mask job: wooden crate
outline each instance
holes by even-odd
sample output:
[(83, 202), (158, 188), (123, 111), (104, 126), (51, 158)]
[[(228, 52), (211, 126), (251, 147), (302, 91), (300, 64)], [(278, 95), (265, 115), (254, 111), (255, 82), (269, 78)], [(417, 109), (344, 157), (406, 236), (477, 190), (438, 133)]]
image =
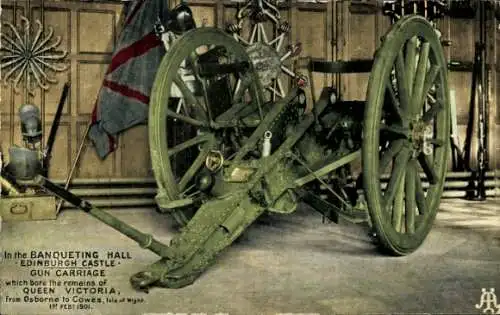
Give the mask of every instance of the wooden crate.
[(26, 196), (21, 195), (19, 196), (0, 197), (0, 215), (3, 221), (16, 221), (39, 220), (52, 220), (56, 219), (56, 198), (52, 196), (46, 196), (42, 195), (38, 196), (34, 195)]

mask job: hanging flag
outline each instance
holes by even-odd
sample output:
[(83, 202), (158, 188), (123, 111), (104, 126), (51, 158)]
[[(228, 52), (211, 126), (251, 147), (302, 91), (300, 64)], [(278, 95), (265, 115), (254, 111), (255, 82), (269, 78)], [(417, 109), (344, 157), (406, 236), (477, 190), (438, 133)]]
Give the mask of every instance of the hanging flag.
[(160, 38), (155, 34), (155, 23), (159, 20), (164, 21), (168, 16), (168, 2), (164, 0), (135, 0), (129, 7), (120, 36), (113, 53), (111, 62), (107, 70), (94, 107), (89, 135), (90, 140), (94, 143), (98, 156), (103, 159), (117, 148), (117, 138), (118, 134), (129, 128), (147, 121), (149, 100), (150, 94), (158, 67), (165, 53), (165, 49)]

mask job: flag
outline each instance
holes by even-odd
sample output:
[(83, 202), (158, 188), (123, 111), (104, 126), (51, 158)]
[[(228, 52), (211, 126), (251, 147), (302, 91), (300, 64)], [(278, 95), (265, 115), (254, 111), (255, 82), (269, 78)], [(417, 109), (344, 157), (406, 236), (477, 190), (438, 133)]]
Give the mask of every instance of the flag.
[(100, 89), (92, 115), (91, 126), (89, 130), (89, 138), (93, 143), (99, 157), (103, 159), (116, 148), (118, 134), (129, 128), (147, 121), (149, 100), (150, 94), (158, 67), (165, 53), (165, 49), (160, 38), (155, 34), (155, 24), (159, 18), (165, 23), (164, 18), (168, 16), (168, 2), (164, 0), (135, 0), (127, 9), (127, 13), (124, 20), (124, 24)]

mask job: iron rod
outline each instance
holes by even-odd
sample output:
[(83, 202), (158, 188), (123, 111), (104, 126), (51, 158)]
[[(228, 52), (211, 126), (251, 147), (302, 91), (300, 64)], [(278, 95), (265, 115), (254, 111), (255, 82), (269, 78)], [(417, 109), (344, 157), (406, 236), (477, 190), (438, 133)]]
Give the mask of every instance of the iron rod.
[(105, 196), (128, 195), (139, 195), (150, 196), (156, 194), (156, 188), (152, 187), (148, 188), (129, 187), (119, 188), (112, 187), (114, 188), (102, 187), (104, 188), (73, 188), (69, 191), (79, 196)]
[(342, 166), (351, 162), (361, 156), (361, 150), (358, 150), (343, 157), (323, 167), (311, 174), (305, 176), (294, 181), (294, 187), (300, 187), (307, 183), (323, 176)]
[[(82, 185), (82, 186), (89, 185), (89, 186), (96, 185), (124, 185), (128, 184), (135, 185), (149, 185), (156, 184), (155, 178), (148, 178), (143, 178), (76, 178), (71, 182), (73, 186), (77, 186)], [(60, 180), (54, 179), (53, 182), (57, 184), (64, 185), (66, 181), (64, 180)]]
[[(86, 140), (89, 132), (92, 125), (91, 121), (87, 127), (82, 140), (80, 144), (79, 149), (71, 167), (70, 171), (67, 177), (64, 187), (64, 189), (68, 189), (69, 185), (70, 185), (73, 174), (77, 166), (86, 143)], [(56, 211), (56, 215), (59, 213), (62, 206), (63, 201), (61, 200), (60, 200), (57, 206)]]
[[(122, 198), (118, 199), (114, 198), (110, 199), (108, 198), (104, 200), (103, 199), (99, 199), (88, 197), (88, 201), (92, 203), (93, 206), (100, 208), (128, 208), (132, 207), (135, 209), (143, 207), (147, 208), (151, 208), (156, 207), (156, 201), (152, 198), (143, 198), (139, 199), (139, 198), (135, 199), (125, 198), (127, 199)], [(76, 208), (75, 206), (69, 203), (64, 201), (63, 204), (63, 208)]]
[(104, 211), (99, 209), (88, 202), (81, 199), (77, 196), (71, 193), (65, 189), (53, 183), (46, 178), (38, 174), (33, 182), (49, 193), (62, 199), (83, 210), (97, 219), (137, 242), (142, 248), (148, 249), (153, 252), (162, 257), (171, 257), (171, 252), (170, 248), (154, 239), (151, 235), (143, 233), (122, 221)]

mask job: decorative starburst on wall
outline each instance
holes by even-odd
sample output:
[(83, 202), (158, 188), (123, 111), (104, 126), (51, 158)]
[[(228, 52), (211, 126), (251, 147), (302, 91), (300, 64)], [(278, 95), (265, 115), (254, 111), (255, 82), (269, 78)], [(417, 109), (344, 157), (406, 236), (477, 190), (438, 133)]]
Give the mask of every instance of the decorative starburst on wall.
[(60, 64), (67, 55), (67, 51), (63, 50), (56, 51), (61, 42), (61, 36), (56, 36), (52, 42), (54, 31), (52, 27), (47, 28), (49, 33), (45, 34), (43, 25), (39, 20), (35, 20), (36, 30), (32, 30), (30, 21), (25, 17), (21, 17), (21, 26), (18, 30), (11, 22), (2, 22), (13, 33), (9, 36), (5, 32), (0, 33), (1, 39), (1, 45), (0, 49), (1, 59), (1, 70), (0, 75), (2, 80), (5, 85), (13, 83), (16, 93), (19, 93), (19, 83), (23, 81), (28, 92), (32, 95), (35, 88), (39, 87), (44, 90), (49, 90), (49, 83), (57, 83), (57, 80), (50, 76), (47, 70), (51, 70), (54, 72), (61, 72), (67, 70), (69, 66)]
[[(280, 12), (277, 7), (280, 0), (248, 0), (237, 13), (237, 22), (228, 26), (228, 30), (233, 36), (238, 41), (247, 47), (247, 51), (258, 71), (261, 83), (268, 90), (275, 96), (282, 98), (287, 94), (280, 75), (284, 74), (295, 81), (296, 85), (305, 86), (307, 83), (306, 77), (301, 74), (295, 72), (287, 65), (287, 61), (292, 58), (299, 55), (301, 51), (301, 43), (290, 45), (283, 49), (285, 38), (290, 30), (290, 25), (286, 22), (281, 22)], [(248, 40), (240, 35), (244, 21), (246, 18), (250, 19), (252, 26)], [(270, 37), (264, 24), (269, 22), (273, 23), (275, 32)]]

